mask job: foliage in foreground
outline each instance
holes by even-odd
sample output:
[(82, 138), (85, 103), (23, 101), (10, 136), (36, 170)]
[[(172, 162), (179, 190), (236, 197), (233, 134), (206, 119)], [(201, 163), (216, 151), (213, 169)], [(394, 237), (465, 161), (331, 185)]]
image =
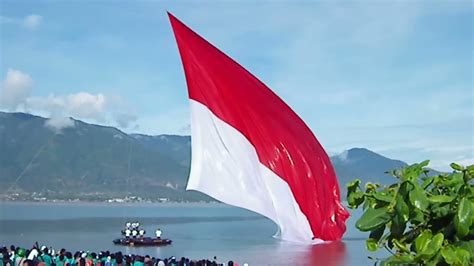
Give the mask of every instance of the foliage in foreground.
[(474, 261), (474, 165), (464, 167), (454, 163), (450, 165), (454, 171), (449, 174), (441, 174), (437, 176), (429, 176), (427, 167), (429, 160), (388, 173), (398, 178), (398, 182), (388, 186), (370, 183), (365, 184), (365, 191), (361, 190), (360, 183), (358, 179), (347, 184), (348, 190), (347, 198), (349, 207), (353, 209), (363, 206), (364, 213), (356, 223), (356, 227), (361, 231), (371, 233), (366, 241), (367, 250), (374, 251), (383, 248), (387, 249), (392, 255), (382, 263), (391, 264), (410, 264), (437, 265), (441, 264), (458, 265), (472, 265)]

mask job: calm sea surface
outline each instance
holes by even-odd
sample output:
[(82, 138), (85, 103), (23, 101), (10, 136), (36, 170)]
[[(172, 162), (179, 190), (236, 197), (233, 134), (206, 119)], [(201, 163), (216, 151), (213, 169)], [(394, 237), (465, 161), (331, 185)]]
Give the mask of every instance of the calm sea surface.
[[(51, 246), (56, 249), (65, 248), (71, 251), (81, 250), (88, 251), (121, 251), (127, 254), (146, 254), (163, 258), (173, 256), (179, 257), (183, 256), (197, 259), (217, 257), (221, 261), (235, 260), (240, 264), (246, 262), (252, 265), (373, 265), (373, 261), (369, 260), (367, 256), (385, 257), (384, 253), (373, 254), (365, 250), (365, 242), (366, 234), (358, 232), (353, 225), (360, 213), (354, 213), (347, 224), (348, 229), (342, 242), (336, 242), (312, 246), (291, 244), (271, 238), (278, 228), (268, 219), (249, 211), (220, 204), (145, 204), (43, 203), (21, 203), (1, 202), (0, 207), (0, 245), (17, 245), (29, 247), (37, 241), (41, 245)], [(152, 236), (157, 227), (161, 228), (164, 238), (173, 239), (173, 244), (168, 246), (136, 248), (116, 246), (111, 241), (119, 237), (125, 221), (140, 221), (148, 235)]]

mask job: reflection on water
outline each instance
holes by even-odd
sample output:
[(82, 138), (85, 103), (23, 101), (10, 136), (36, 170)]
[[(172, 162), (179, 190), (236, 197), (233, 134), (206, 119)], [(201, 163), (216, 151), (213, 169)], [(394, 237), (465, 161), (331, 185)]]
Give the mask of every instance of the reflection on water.
[(292, 243), (281, 242), (276, 253), (281, 260), (278, 262), (286, 263), (286, 265), (315, 265), (338, 266), (348, 265), (347, 256), (348, 252), (346, 249), (346, 244), (341, 241), (336, 241), (314, 245), (296, 245)]
[(324, 261), (324, 264), (328, 266), (337, 266), (346, 265), (346, 247), (344, 242), (338, 241), (334, 241), (336, 242), (332, 242), (325, 244), (317, 245), (309, 247), (306, 258), (308, 265), (317, 265)]

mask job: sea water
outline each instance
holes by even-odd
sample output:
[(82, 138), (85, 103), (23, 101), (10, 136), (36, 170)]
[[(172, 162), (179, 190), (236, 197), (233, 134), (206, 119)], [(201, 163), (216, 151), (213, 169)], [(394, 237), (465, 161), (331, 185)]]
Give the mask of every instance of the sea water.
[[(166, 258), (173, 256), (179, 258), (183, 256), (196, 259), (210, 259), (216, 256), (222, 263), (230, 260), (251, 265), (371, 265), (375, 262), (367, 256), (386, 257), (385, 253), (369, 253), (365, 247), (366, 234), (357, 231), (354, 226), (355, 222), (360, 215), (359, 211), (353, 212), (347, 223), (347, 231), (342, 241), (318, 245), (299, 245), (278, 240), (272, 237), (277, 230), (276, 225), (268, 219), (250, 211), (221, 204), (141, 204), (73, 203), (37, 203), (4, 202), (0, 204), (0, 245), (16, 245), (30, 248), (36, 241), (40, 245), (50, 246), (57, 250), (64, 248), (70, 251), (121, 251), (126, 254), (138, 254)], [(149, 236), (153, 236), (155, 229), (160, 228), (163, 232), (162, 237), (174, 240), (172, 245), (160, 247), (127, 247), (113, 245), (112, 240), (121, 237), (120, 233), (126, 221), (139, 221)]]

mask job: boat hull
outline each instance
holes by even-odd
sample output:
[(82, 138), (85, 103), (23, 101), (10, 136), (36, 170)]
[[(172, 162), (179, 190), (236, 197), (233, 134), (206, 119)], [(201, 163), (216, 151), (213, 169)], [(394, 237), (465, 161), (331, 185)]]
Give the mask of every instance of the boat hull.
[(113, 243), (117, 245), (132, 246), (161, 246), (168, 245), (172, 243), (172, 241), (168, 239), (161, 239), (146, 237), (142, 237), (144, 238), (122, 238), (113, 240)]

